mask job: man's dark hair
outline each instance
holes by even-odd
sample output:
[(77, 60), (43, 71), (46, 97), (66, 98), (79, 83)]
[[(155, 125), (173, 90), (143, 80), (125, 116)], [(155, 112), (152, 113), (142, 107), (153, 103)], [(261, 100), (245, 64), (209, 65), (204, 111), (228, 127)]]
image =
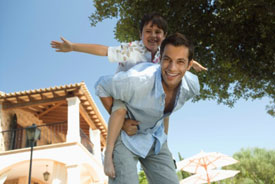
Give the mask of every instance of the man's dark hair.
[(153, 12), (151, 13), (145, 14), (141, 20), (140, 23), (140, 33), (142, 33), (143, 27), (149, 23), (151, 21), (152, 21), (152, 25), (156, 25), (159, 28), (163, 30), (164, 34), (166, 34), (168, 30), (168, 25), (165, 19), (160, 15), (157, 13)]
[(193, 44), (190, 39), (189, 41), (184, 35), (179, 33), (175, 33), (175, 34), (170, 35), (164, 39), (160, 47), (160, 52), (161, 58), (164, 51), (164, 47), (165, 49), (166, 45), (170, 44), (177, 47), (178, 46), (183, 46), (187, 47), (189, 51), (188, 55), (188, 59), (190, 62), (193, 58), (194, 51), (194, 47)]

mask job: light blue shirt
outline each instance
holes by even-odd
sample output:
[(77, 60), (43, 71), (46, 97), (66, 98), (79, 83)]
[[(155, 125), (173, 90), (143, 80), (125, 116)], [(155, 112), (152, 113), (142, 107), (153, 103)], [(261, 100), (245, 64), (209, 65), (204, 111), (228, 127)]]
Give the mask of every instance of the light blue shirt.
[[(101, 97), (111, 96), (115, 99), (123, 101), (126, 105), (129, 117), (140, 122), (138, 133), (130, 137), (123, 131), (121, 131), (121, 138), (126, 147), (131, 151), (137, 155), (145, 158), (155, 142), (155, 154), (159, 154), (162, 144), (168, 139), (164, 131), (164, 125), (163, 121), (164, 117), (169, 116), (171, 113), (164, 114), (165, 104), (165, 93), (162, 86), (161, 69), (160, 65), (149, 63), (142, 63), (135, 66), (126, 72), (120, 72), (114, 75), (101, 77), (97, 82), (95, 86), (97, 95)], [(194, 96), (199, 94), (200, 87), (197, 76), (187, 71), (182, 79), (181, 84), (178, 90), (177, 95), (172, 113), (174, 112), (183, 106), (185, 102)]]

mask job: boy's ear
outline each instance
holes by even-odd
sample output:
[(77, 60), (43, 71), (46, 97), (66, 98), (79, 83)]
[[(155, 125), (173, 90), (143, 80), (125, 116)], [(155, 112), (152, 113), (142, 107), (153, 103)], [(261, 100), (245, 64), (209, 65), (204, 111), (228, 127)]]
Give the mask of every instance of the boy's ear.
[(142, 40), (142, 33), (140, 31), (139, 34), (140, 40)]
[(189, 62), (187, 70), (190, 70), (193, 64), (193, 59), (190, 61)]

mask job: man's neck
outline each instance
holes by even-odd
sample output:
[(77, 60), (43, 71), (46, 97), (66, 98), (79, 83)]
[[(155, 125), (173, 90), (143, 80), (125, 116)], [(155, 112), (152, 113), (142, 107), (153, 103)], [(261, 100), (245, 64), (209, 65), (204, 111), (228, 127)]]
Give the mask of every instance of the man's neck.
[(165, 108), (164, 113), (167, 113), (172, 112), (172, 111), (174, 107), (177, 94), (179, 86), (180, 86), (180, 84), (177, 86), (173, 87), (169, 87), (162, 82), (162, 84), (165, 94)]

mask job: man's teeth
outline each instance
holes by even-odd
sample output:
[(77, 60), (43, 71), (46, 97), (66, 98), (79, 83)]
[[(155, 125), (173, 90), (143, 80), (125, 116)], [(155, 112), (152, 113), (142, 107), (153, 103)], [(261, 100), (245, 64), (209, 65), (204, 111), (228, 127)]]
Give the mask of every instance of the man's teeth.
[(167, 71), (167, 73), (168, 75), (173, 77), (176, 76), (178, 75), (176, 74), (168, 73)]

